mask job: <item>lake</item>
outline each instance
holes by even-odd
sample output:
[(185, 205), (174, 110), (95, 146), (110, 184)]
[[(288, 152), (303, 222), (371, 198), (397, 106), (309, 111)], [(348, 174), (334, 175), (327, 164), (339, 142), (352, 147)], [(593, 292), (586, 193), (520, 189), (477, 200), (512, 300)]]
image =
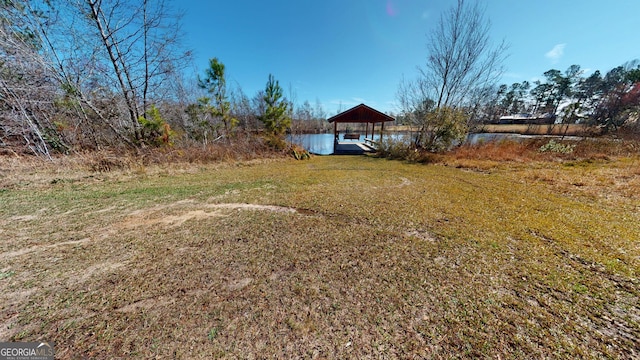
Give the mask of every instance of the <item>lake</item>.
[[(295, 135), (290, 135), (288, 140), (301, 146), (311, 153), (318, 155), (330, 155), (333, 151), (333, 144), (334, 134), (297, 134)], [(475, 144), (479, 142), (494, 141), (509, 139), (516, 140), (530, 137), (528, 136), (516, 134), (494, 133), (475, 133), (467, 135), (466, 143)], [(384, 134), (385, 138), (390, 137), (395, 140), (403, 140), (410, 141), (409, 134), (405, 133), (394, 133), (392, 134)], [(380, 134), (374, 134), (374, 140), (379, 140)], [(364, 135), (361, 135), (359, 141), (364, 141)], [(342, 134), (340, 134), (340, 141), (344, 140)]]

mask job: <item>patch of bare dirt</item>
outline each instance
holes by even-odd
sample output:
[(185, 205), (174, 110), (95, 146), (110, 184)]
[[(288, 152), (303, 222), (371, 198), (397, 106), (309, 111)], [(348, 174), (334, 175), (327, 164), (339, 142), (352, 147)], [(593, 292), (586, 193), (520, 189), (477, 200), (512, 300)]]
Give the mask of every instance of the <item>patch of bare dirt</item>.
[(432, 236), (429, 232), (422, 230), (410, 230), (405, 233), (406, 236), (415, 237), (419, 239), (424, 240), (431, 242), (436, 242), (436, 238)]
[(6, 318), (0, 318), (0, 339), (7, 339), (14, 333), (16, 325), (18, 327), (19, 308), (28, 301), (32, 294), (36, 292), (35, 288), (25, 290), (12, 292), (6, 292), (0, 295), (0, 301), (2, 304), (3, 309), (2, 314), (13, 314)]
[(240, 290), (244, 288), (250, 284), (253, 280), (252, 278), (244, 278), (239, 280), (230, 282), (227, 286), (230, 290), (234, 291), (235, 290)]
[(202, 210), (196, 210), (194, 211), (190, 211), (181, 215), (167, 216), (159, 220), (159, 222), (170, 227), (179, 227), (185, 222), (189, 220), (198, 220), (208, 218), (219, 217), (226, 216), (218, 212), (206, 212)]
[(0, 260), (3, 261), (13, 257), (19, 256), (34, 252), (41, 251), (62, 246), (83, 244), (91, 240), (90, 238), (83, 238), (85, 239), (68, 241), (58, 243), (43, 245), (38, 245), (14, 251), (0, 253)]
[(113, 271), (117, 269), (122, 268), (128, 264), (125, 262), (120, 262), (106, 261), (91, 266), (83, 270), (82, 274), (78, 277), (73, 276), (69, 278), (73, 282), (84, 282), (88, 280), (92, 277), (97, 275), (101, 275), (107, 272)]
[(127, 219), (119, 225), (123, 228), (131, 228), (161, 224), (171, 227), (178, 227), (183, 225), (186, 221), (229, 216), (221, 210), (238, 210), (261, 211), (268, 211), (280, 213), (297, 213), (296, 209), (286, 207), (271, 205), (266, 205), (243, 203), (232, 203), (206, 204), (201, 206), (210, 209), (216, 209), (215, 211), (209, 212), (200, 209), (196, 210), (189, 210), (180, 214), (165, 215), (163, 214), (156, 214), (179, 205), (189, 204), (191, 206), (196, 207), (200, 206), (192, 201), (183, 201), (165, 206), (156, 206), (152, 208), (133, 211), (129, 215)]
[(215, 208), (226, 209), (255, 210), (270, 211), (282, 213), (293, 213), (298, 212), (294, 208), (278, 206), (270, 205), (264, 205), (241, 203), (225, 203), (221, 204), (211, 204), (206, 207)]
[(37, 219), (37, 216), (35, 215), (16, 215), (18, 216), (13, 216), (9, 218), (9, 220), (16, 221), (31, 221)]
[(175, 303), (175, 299), (165, 296), (159, 296), (161, 297), (145, 299), (126, 305), (115, 310), (118, 312), (129, 313), (137, 311), (140, 309), (150, 309), (154, 308), (161, 307)]

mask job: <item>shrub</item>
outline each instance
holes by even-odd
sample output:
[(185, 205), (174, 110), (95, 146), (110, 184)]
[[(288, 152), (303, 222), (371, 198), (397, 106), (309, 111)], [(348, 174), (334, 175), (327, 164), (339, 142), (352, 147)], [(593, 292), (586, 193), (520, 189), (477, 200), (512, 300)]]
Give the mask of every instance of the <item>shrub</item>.
[(378, 156), (384, 157), (392, 159), (408, 159), (411, 152), (415, 152), (411, 145), (408, 142), (401, 139), (383, 138), (380, 142), (378, 146), (377, 151)]
[(283, 136), (270, 133), (269, 133), (265, 135), (265, 141), (268, 146), (274, 150), (283, 151), (287, 149), (289, 145)]
[(152, 106), (147, 113), (147, 117), (141, 116), (139, 117), (138, 122), (142, 125), (143, 133), (143, 138), (151, 144), (156, 146), (167, 145), (173, 145), (172, 138), (176, 135), (171, 129), (169, 125), (162, 117), (157, 107)]
[(131, 156), (123, 156), (123, 154), (111, 153), (96, 153), (95, 156), (91, 156), (87, 161), (89, 169), (94, 172), (109, 172), (117, 170), (130, 169), (133, 162)]
[(303, 160), (310, 159), (310, 153), (305, 149), (295, 144), (294, 143), (291, 147), (291, 155), (297, 160)]
[(384, 138), (379, 144), (376, 154), (377, 156), (391, 159), (402, 160), (406, 160), (411, 162), (424, 163), (435, 163), (442, 160), (442, 155), (423, 149), (416, 148), (409, 138)]
[(555, 142), (552, 138), (547, 144), (542, 145), (539, 149), (540, 152), (549, 152), (567, 154), (571, 153), (574, 151), (575, 145), (564, 144)]
[(468, 134), (467, 117), (462, 110), (448, 107), (445, 107), (433, 110), (426, 114), (421, 135), (418, 141), (417, 145), (428, 151), (436, 152), (448, 150), (456, 143), (462, 143)]

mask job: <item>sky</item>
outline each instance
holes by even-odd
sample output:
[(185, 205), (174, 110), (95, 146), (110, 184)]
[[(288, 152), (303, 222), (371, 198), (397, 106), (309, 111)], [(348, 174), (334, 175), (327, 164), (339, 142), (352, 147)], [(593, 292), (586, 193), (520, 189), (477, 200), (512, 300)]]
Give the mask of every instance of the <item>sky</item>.
[[(417, 68), (426, 62), (428, 35), (439, 20), (442, 13), (455, 4), (455, 0), (186, 0), (176, 4), (184, 14), (182, 19), (185, 45), (194, 51), (194, 72), (202, 75), (213, 57), (225, 64), (228, 85), (239, 86), (250, 98), (265, 87), (269, 74), (273, 74), (285, 91), (285, 96), (293, 98), (299, 106), (307, 99), (313, 107), (319, 101), (329, 116), (363, 102), (383, 112), (399, 113), (396, 96), (398, 85), (403, 78), (412, 79), (418, 76)], [(491, 23), (490, 38), (496, 44), (504, 40), (509, 45), (502, 84), (542, 79), (545, 71), (552, 69), (565, 70), (572, 64), (580, 65), (587, 75), (596, 70), (603, 73), (630, 60), (640, 59), (640, 39), (637, 34), (640, 27), (640, 0), (487, 0), (479, 2), (486, 8), (485, 16)]]

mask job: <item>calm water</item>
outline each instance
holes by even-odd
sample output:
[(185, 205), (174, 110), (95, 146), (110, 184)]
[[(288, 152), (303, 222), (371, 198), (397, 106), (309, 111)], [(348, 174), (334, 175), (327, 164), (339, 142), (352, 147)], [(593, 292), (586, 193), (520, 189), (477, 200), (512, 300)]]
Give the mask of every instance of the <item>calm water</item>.
[(327, 155), (332, 154), (333, 150), (333, 142), (334, 134), (300, 134), (298, 135), (292, 135), (289, 140), (301, 146), (311, 153), (321, 155)]
[[(293, 135), (288, 139), (293, 142), (300, 145), (313, 154), (322, 155), (328, 155), (333, 153), (333, 134), (300, 134), (298, 135)], [(521, 135), (513, 134), (479, 133), (472, 134), (469, 134), (466, 141), (469, 143), (474, 144), (483, 141), (494, 141), (507, 139), (511, 139), (515, 140), (525, 138)], [(396, 133), (398, 134), (385, 134), (385, 138), (388, 136), (395, 140), (405, 140), (410, 141), (409, 134)], [(379, 140), (380, 134), (374, 135), (374, 140)], [(364, 141), (364, 135), (360, 135), (360, 141)], [(340, 134), (340, 140), (343, 140), (343, 134)]]

